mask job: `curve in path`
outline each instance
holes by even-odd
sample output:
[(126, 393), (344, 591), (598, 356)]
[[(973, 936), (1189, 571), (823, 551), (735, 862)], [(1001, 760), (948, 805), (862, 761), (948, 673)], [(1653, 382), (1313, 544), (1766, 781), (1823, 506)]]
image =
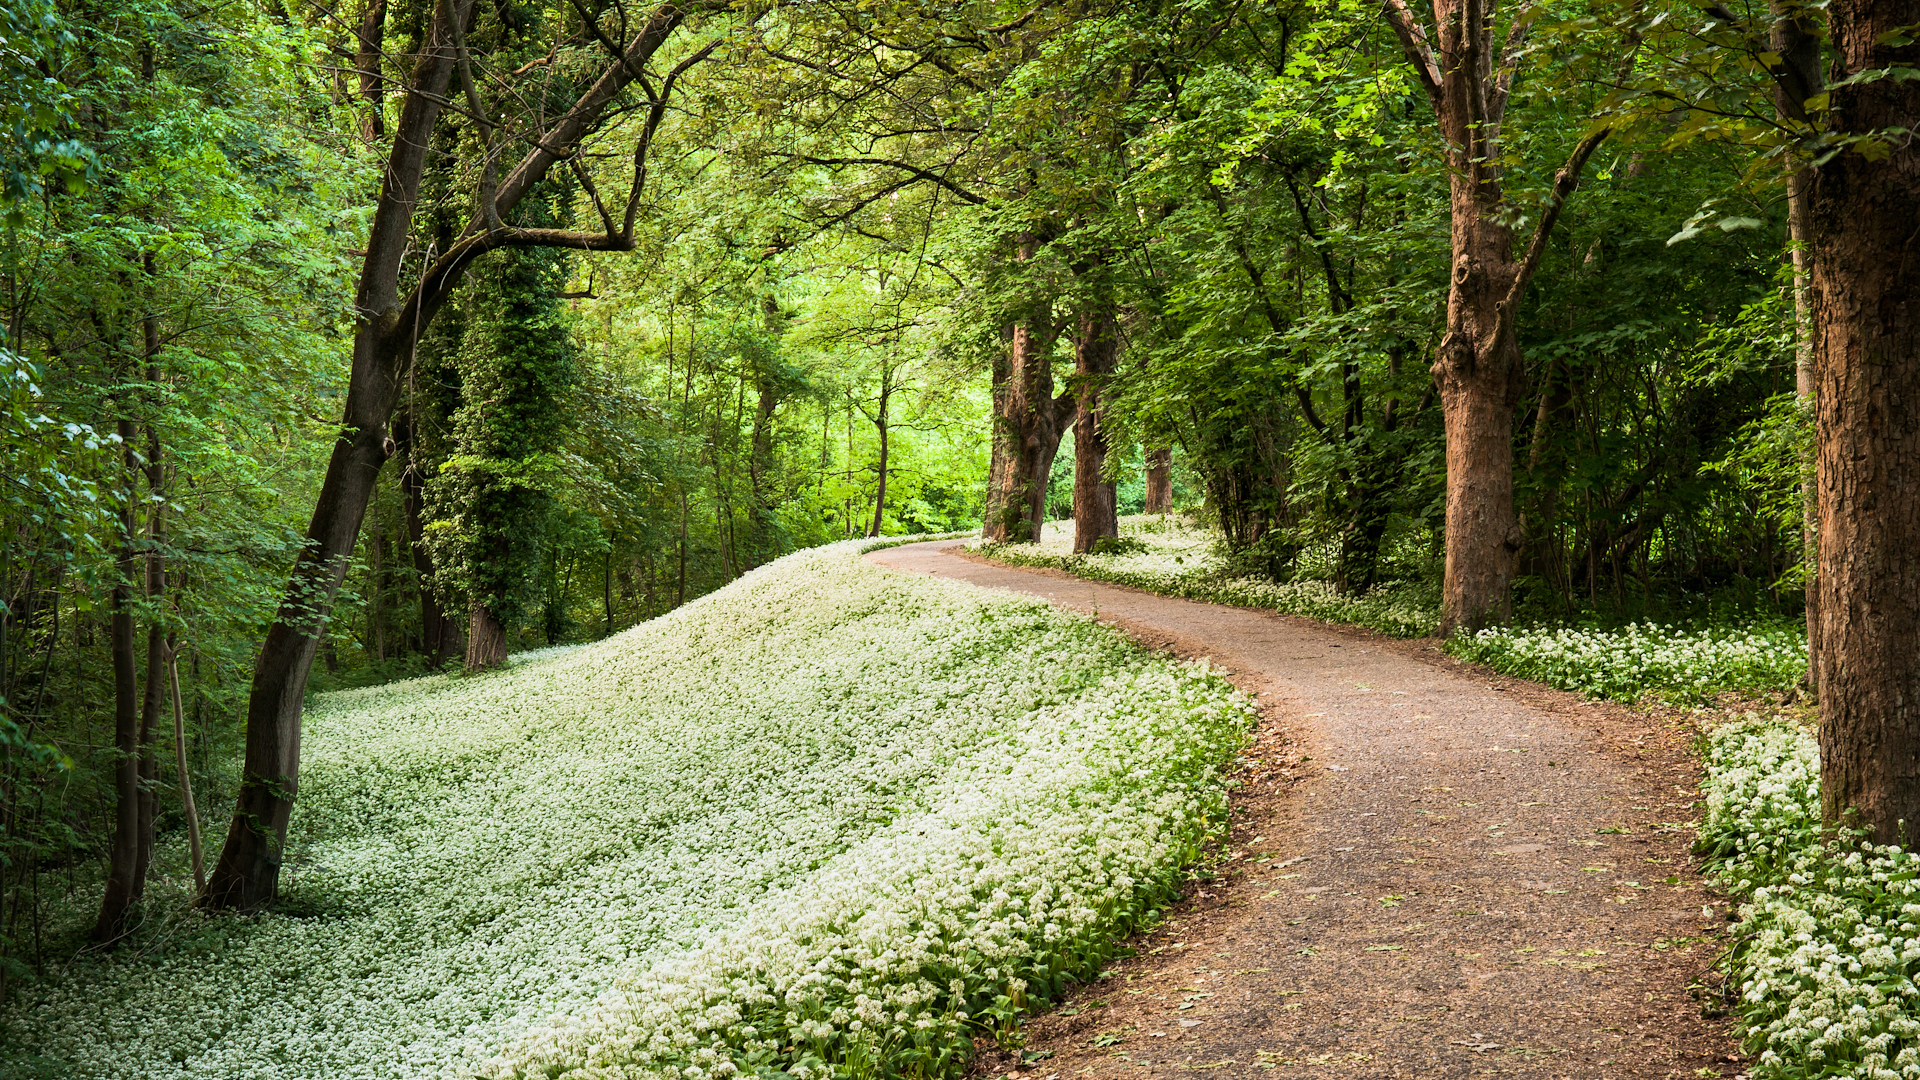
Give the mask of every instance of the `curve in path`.
[(970, 558), (953, 541), (896, 547), (867, 556), (879, 565), (1033, 594), (1121, 625), (1148, 645), (1213, 659), (1260, 702), (1264, 729), (1242, 774), (1254, 783), (1237, 794), (1229, 870), (1137, 945), (1141, 953), (1033, 1027), (1027, 1058), (989, 1055), (984, 1069), (1049, 1077), (1139, 1077), (1207, 1070), (1226, 1076), (1470, 1077), (1664, 1077), (1738, 1074), (1723, 1020), (1704, 1020), (1699, 982), (1722, 933), (1723, 915), (1685, 855), (1695, 790), (1680, 737), (1655, 720), (1454, 666), (1421, 657), (1419, 647), (1261, 611), (1198, 603)]

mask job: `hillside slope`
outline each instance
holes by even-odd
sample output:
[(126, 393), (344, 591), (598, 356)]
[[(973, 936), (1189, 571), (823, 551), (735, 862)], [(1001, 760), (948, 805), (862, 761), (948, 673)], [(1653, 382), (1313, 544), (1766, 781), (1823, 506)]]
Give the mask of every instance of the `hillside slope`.
[(1248, 715), (1239, 695), (1217, 677), (1151, 657), (1113, 632), (1038, 602), (884, 571), (860, 561), (852, 544), (789, 556), (694, 604), (614, 638), (476, 678), (439, 677), (328, 696), (313, 709), (281, 911), (253, 920), (188, 913), (177, 876), (162, 890), (138, 946), (78, 959), (56, 978), (27, 990), (6, 1015), (3, 1061), (14, 1073), (94, 1077), (442, 1077), (560, 1073), (587, 1062), (720, 1075), (770, 1062), (809, 1067), (881, 1054), (948, 1071), (966, 1042), (958, 1014), (1019, 1006), (1025, 977), (1054, 982), (1103, 955), (1100, 942), (1129, 925), (1200, 841), (1224, 804), (1217, 769), (1244, 736)]

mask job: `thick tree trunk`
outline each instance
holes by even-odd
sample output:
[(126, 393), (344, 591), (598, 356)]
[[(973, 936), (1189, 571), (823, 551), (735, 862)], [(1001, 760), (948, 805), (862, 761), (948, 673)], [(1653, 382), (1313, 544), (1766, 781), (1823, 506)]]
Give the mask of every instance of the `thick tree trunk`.
[(1118, 537), (1116, 484), (1103, 475), (1109, 448), (1105, 431), (1104, 385), (1118, 363), (1118, 344), (1112, 312), (1103, 308), (1082, 317), (1076, 358), (1074, 514), (1075, 528), (1074, 551), (1080, 553), (1093, 551), (1100, 540)]
[(1439, 633), (1470, 632), (1509, 619), (1511, 582), (1522, 537), (1513, 502), (1511, 427), (1520, 387), (1521, 356), (1514, 334), (1514, 312), (1541, 258), (1550, 233), (1589, 156), (1605, 136), (1605, 130), (1581, 139), (1556, 179), (1523, 258), (1516, 258), (1501, 183), (1501, 127), (1515, 68), (1524, 54), (1527, 19), (1516, 13), (1505, 46), (1495, 50), (1493, 0), (1434, 0), (1434, 33), (1430, 34), (1403, 0), (1387, 0), (1382, 12), (1396, 32), (1434, 111), (1449, 161), (1452, 258), (1446, 329), (1431, 368), (1443, 408), (1447, 447), (1446, 559)]
[(1510, 616), (1510, 588), (1521, 537), (1513, 500), (1512, 417), (1518, 394), (1521, 363), (1510, 320), (1502, 302), (1513, 280), (1509, 231), (1475, 212), (1463, 238), (1460, 206), (1456, 200), (1456, 245), (1466, 249), (1457, 259), (1449, 303), (1449, 331), (1440, 346), (1433, 370), (1443, 408), (1447, 466), (1446, 549), (1440, 632), (1443, 636), (1507, 622)]
[(1011, 338), (1007, 377), (995, 402), (995, 473), (988, 493), (983, 536), (996, 543), (1037, 541), (1045, 518), (1045, 501), (1052, 465), (1075, 400), (1069, 394), (1054, 398), (1048, 343), (1037, 339), (1028, 326), (1015, 325)]
[(1160, 447), (1149, 450), (1146, 455), (1144, 512), (1152, 514), (1167, 513), (1171, 508), (1172, 495), (1171, 486), (1171, 452), (1169, 447)]
[[(1920, 305), (1914, 293), (1920, 274), (1913, 238), (1920, 215), (1920, 155), (1904, 131), (1920, 113), (1920, 81), (1885, 79), (1832, 87), (1833, 125), (1843, 137), (1897, 131), (1877, 161), (1855, 150), (1844, 151), (1816, 169), (1809, 206), (1812, 243), (1812, 304), (1817, 383), (1819, 517), (1815, 678), (1819, 691), (1823, 813), (1830, 822), (1844, 821), (1851, 810), (1876, 842), (1912, 844), (1920, 819), (1920, 564), (1913, 552), (1920, 533)], [(1878, 44), (1920, 20), (1920, 3), (1839, 0), (1828, 9), (1836, 81), (1866, 70), (1920, 67), (1920, 46)]]
[(134, 549), (136, 468), (133, 460), (135, 428), (131, 420), (120, 420), (117, 427), (125, 452), (126, 493), (122, 510), (123, 544), (117, 560), (118, 579), (111, 595), (110, 648), (114, 679), (115, 757), (113, 777), (115, 796), (114, 832), (109, 851), (108, 877), (101, 910), (92, 933), (96, 942), (111, 942), (125, 935), (128, 915), (141, 898), (145, 877), (138, 866), (140, 809), (139, 776), (139, 707), (135, 656), (132, 582), (138, 560)]
[(508, 642), (505, 626), (483, 605), (475, 602), (470, 609), (465, 669), (471, 672), (497, 667), (505, 663), (508, 653)]

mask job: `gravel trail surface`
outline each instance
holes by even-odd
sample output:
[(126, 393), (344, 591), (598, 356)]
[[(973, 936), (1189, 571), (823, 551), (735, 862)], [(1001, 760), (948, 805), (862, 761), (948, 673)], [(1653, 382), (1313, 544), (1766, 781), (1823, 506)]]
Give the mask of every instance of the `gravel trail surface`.
[(1259, 701), (1264, 722), (1239, 771), (1233, 830), (1218, 867), (1159, 927), (1132, 942), (1138, 953), (1034, 1023), (1023, 1053), (984, 1048), (977, 1075), (1053, 1078), (1169, 1076), (1203, 1070), (1224, 1076), (1610, 1078), (1736, 1076), (1742, 1073), (1709, 962), (1725, 944), (1725, 903), (1701, 882), (1688, 855), (1698, 778), (1685, 727), (1668, 718), (1595, 703), (1450, 661), (1429, 642), (1401, 642), (1256, 610), (1197, 603), (973, 558), (952, 541), (896, 547), (866, 556), (879, 565), (1037, 595), (1119, 625), (1151, 647), (1213, 660)]

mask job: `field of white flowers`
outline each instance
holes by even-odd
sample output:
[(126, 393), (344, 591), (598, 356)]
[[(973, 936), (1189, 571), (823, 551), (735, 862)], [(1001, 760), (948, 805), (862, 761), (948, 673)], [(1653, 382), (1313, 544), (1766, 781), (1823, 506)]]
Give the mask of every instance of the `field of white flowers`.
[(79, 957), (22, 993), (5, 1014), (0, 1073), (85, 1078), (256, 1078), (649, 1077), (953, 1075), (977, 1032), (999, 1028), (1109, 958), (1115, 938), (1150, 917), (1224, 816), (1222, 766), (1244, 741), (1251, 715), (1245, 700), (1216, 674), (1154, 658), (1111, 631), (1033, 600), (877, 569), (845, 544), (793, 555), (678, 611), (597, 645), (548, 652), (479, 678), (439, 677), (328, 696), (311, 710), (282, 911), (252, 920), (190, 914), (178, 876), (165, 883), (138, 947)]
[(1787, 719), (1749, 717), (1713, 730), (1706, 745), (1707, 812), (1699, 843), (1729, 891), (1743, 902), (1729, 966), (1748, 1051), (1756, 1055), (1755, 1078), (1857, 1078), (1861, 1080), (1920, 1079), (1920, 990), (1912, 978), (1920, 966), (1920, 858), (1895, 846), (1875, 846), (1850, 838), (1821, 842), (1818, 750), (1813, 735)]
[[(1691, 629), (1648, 622), (1611, 630), (1528, 627), (1487, 630), (1448, 642), (1449, 652), (1506, 674), (1593, 696), (1633, 701), (1649, 694), (1697, 701), (1721, 691), (1782, 691), (1795, 685), (1806, 674), (1805, 631), (1787, 626)], [(1071, 522), (1049, 523), (1039, 544), (973, 544), (969, 550), (1014, 565), (1056, 568), (1087, 578), (1200, 601), (1271, 609), (1330, 622), (1362, 626), (1399, 638), (1433, 634), (1438, 622), (1438, 600), (1430, 586), (1390, 581), (1356, 597), (1343, 595), (1328, 581), (1304, 579), (1286, 583), (1233, 575), (1214, 534), (1174, 516), (1140, 515), (1121, 519), (1122, 552), (1073, 554)]]
[(1594, 696), (1633, 701), (1649, 693), (1685, 700), (1705, 699), (1720, 691), (1781, 691), (1798, 683), (1808, 669), (1805, 632), (1785, 627), (1688, 629), (1648, 622), (1611, 630), (1533, 627), (1483, 630), (1472, 636), (1460, 635), (1448, 644), (1454, 654), (1507, 674)]
[(1073, 554), (1072, 522), (1048, 523), (1038, 544), (974, 544), (969, 550), (1012, 565), (1052, 568), (1092, 579), (1182, 598), (1236, 606), (1268, 608), (1295, 615), (1366, 627), (1395, 637), (1417, 637), (1432, 633), (1439, 617), (1432, 589), (1403, 582), (1385, 583), (1362, 595), (1344, 596), (1327, 581), (1307, 580), (1279, 583), (1259, 577), (1235, 576), (1218, 549), (1216, 535), (1172, 515), (1137, 515), (1121, 518), (1120, 532), (1126, 552)]

